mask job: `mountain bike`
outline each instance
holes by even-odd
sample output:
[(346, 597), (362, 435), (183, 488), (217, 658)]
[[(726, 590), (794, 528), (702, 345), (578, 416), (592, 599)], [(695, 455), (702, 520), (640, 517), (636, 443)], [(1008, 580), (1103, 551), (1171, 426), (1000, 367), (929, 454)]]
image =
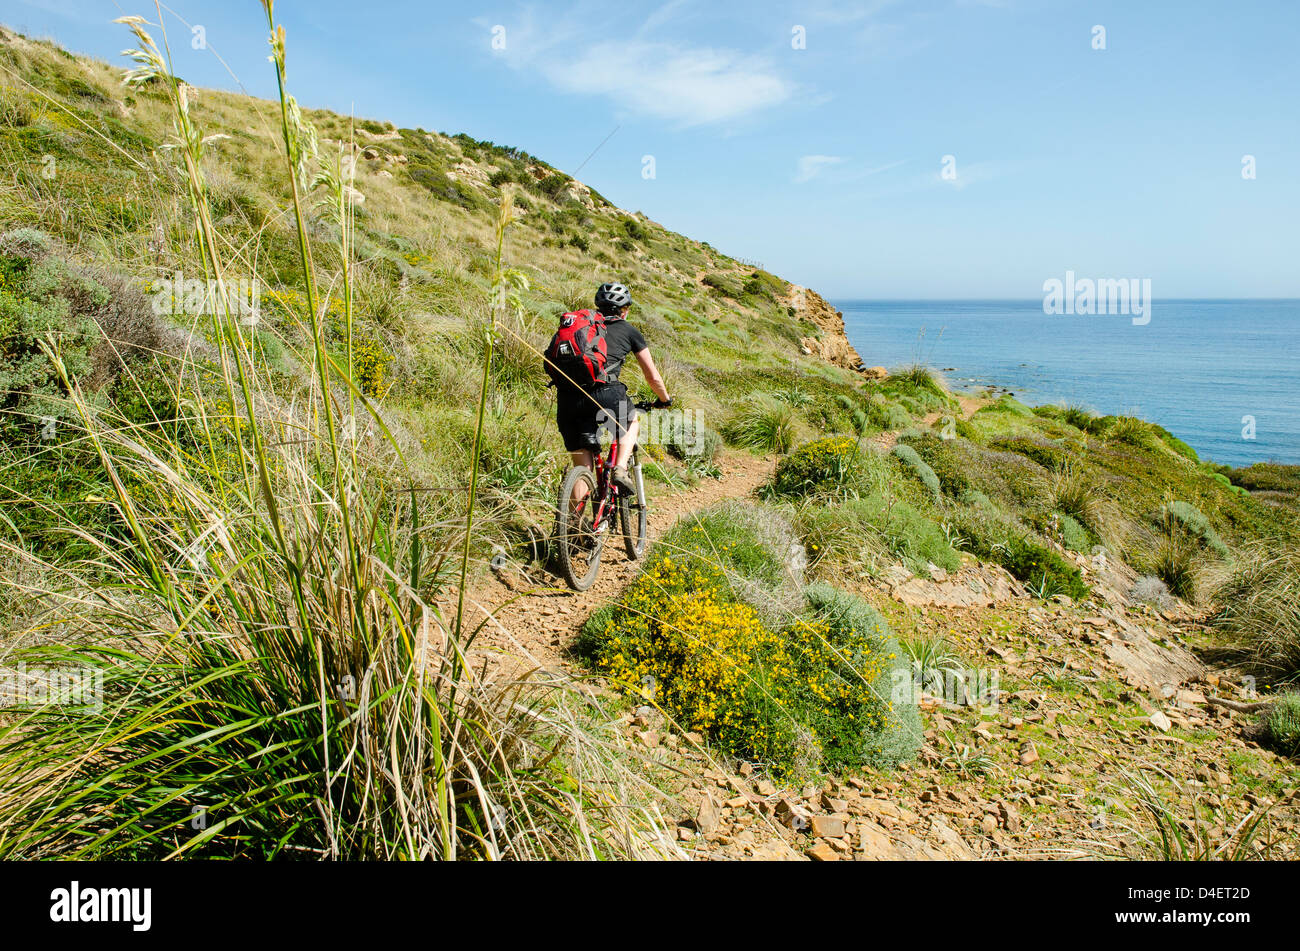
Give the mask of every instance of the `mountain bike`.
[[(629, 493), (619, 487), (613, 478), (619, 443), (611, 438), (608, 448), (593, 447), (594, 469), (583, 466), (573, 466), (567, 472), (559, 490), (555, 539), (555, 553), (559, 568), (571, 588), (580, 592), (588, 589), (596, 579), (604, 548), (614, 528), (613, 524), (616, 514), (628, 559), (638, 561), (645, 553), (648, 508), (638, 447), (634, 447), (628, 462), (628, 473), (636, 488), (636, 493)], [(636, 402), (636, 409), (647, 412), (661, 405), (649, 402)], [(575, 491), (581, 485), (584, 489), (581, 499), (574, 500)]]

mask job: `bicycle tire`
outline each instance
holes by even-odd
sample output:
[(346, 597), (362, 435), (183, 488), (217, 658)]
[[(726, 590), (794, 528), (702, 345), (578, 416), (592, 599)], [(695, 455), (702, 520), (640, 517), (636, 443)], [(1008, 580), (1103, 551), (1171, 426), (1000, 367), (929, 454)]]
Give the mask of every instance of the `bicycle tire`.
[[(572, 589), (585, 592), (594, 582), (598, 574), (601, 555), (609, 531), (594, 536), (583, 523), (588, 511), (587, 503), (596, 498), (597, 490), (595, 477), (589, 468), (575, 465), (568, 472), (561, 486), (558, 500), (555, 538), (556, 557), (561, 573)], [(588, 492), (576, 510), (572, 503), (573, 489), (580, 482), (586, 482)]]
[[(633, 480), (637, 487), (637, 493), (635, 499), (622, 495), (619, 502), (619, 519), (627, 556), (630, 561), (637, 561), (644, 555), (646, 546), (648, 508), (645, 496), (643, 473), (639, 462), (634, 455), (629, 467)], [(633, 531), (634, 518), (636, 531), (634, 536)]]

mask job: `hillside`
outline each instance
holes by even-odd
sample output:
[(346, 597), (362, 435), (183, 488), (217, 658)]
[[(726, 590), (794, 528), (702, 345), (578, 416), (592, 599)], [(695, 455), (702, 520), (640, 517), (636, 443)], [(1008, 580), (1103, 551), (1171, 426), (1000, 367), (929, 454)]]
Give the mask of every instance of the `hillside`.
[[(640, 857), (1141, 857), (1161, 854), (1156, 829), (1184, 829), (1192, 850), (1294, 858), (1300, 705), (1288, 689), (1300, 674), (1300, 609), (1291, 583), (1300, 533), (1297, 468), (1263, 464), (1235, 471), (1201, 459), (1174, 434), (1141, 420), (952, 391), (927, 367), (866, 369), (833, 307), (815, 293), (629, 212), (523, 149), (183, 85), (136, 24), (137, 75), (0, 29), (0, 621), (5, 655), (44, 670), (95, 670), (111, 703), (81, 721), (44, 708), (3, 721), (7, 794), (0, 798), (0, 856)], [(547, 547), (564, 455), (539, 354), (561, 312), (588, 305), (596, 284), (624, 281), (677, 406), (652, 418), (646, 448), (653, 547), (641, 563), (610, 554), (597, 587), (574, 595), (551, 573)], [(204, 294), (216, 273), (240, 301)], [(185, 833), (196, 808), (223, 821)]]

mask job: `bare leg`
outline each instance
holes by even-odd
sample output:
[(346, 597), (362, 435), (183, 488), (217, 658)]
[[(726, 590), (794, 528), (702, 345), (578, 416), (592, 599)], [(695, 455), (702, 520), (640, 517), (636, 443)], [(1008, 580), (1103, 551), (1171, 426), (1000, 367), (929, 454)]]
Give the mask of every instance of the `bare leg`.
[(616, 459), (616, 466), (621, 468), (626, 466), (639, 436), (639, 418), (635, 418), (630, 423), (625, 434), (619, 441), (619, 447)]
[[(592, 469), (594, 465), (593, 453), (589, 450), (580, 450), (570, 453), (573, 465), (586, 467)], [(574, 486), (572, 500), (575, 505), (582, 500), (589, 493), (585, 482), (580, 481)]]

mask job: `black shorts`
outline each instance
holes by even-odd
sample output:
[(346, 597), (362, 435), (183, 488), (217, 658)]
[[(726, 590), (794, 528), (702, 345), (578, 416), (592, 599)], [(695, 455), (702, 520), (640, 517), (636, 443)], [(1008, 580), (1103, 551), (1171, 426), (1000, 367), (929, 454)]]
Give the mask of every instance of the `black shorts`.
[(584, 394), (561, 394), (557, 400), (557, 425), (563, 438), (566, 451), (595, 450), (599, 445), (599, 432), (603, 429), (610, 431), (613, 438), (618, 439), (638, 416), (624, 383), (612, 383), (598, 386)]

